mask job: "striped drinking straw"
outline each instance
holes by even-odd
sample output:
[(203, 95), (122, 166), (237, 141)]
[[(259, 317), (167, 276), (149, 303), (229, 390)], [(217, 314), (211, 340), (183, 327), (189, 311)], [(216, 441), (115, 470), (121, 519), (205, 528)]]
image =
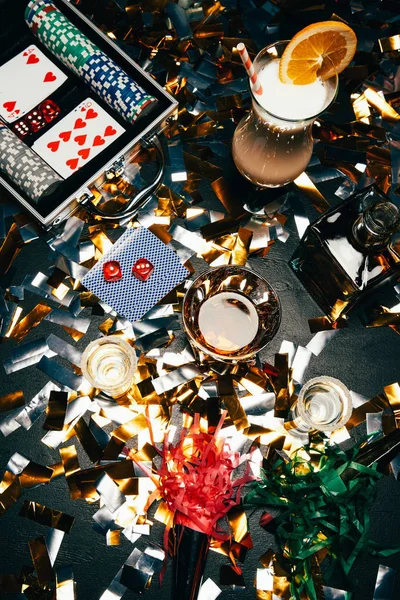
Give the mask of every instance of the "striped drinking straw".
[(263, 91), (261, 84), (252, 62), (248, 54), (245, 44), (240, 43), (237, 45), (237, 49), (240, 55), (242, 61), (250, 79), (252, 86), (253, 92), (258, 95), (262, 95)]

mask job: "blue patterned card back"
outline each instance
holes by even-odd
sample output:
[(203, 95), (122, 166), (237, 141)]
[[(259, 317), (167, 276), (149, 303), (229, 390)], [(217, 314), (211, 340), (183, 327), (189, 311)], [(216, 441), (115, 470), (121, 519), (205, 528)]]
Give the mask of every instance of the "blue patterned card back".
[[(158, 238), (143, 226), (135, 229), (130, 228), (119, 238), (112, 248), (85, 276), (81, 283), (120, 315), (132, 322), (136, 321), (144, 315), (167, 294), (183, 281), (189, 275), (189, 271), (181, 263), (175, 252), (169, 248)], [(147, 281), (140, 281), (132, 273), (132, 267), (139, 258), (148, 259), (154, 267), (154, 271)], [(122, 271), (122, 279), (115, 282), (108, 282), (104, 279), (103, 270), (103, 264), (111, 260), (119, 261)]]

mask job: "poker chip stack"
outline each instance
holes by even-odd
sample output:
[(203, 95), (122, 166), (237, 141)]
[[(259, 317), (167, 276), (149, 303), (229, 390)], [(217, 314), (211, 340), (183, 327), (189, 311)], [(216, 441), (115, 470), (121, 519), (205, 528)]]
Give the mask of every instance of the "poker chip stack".
[(106, 103), (117, 111), (123, 118), (129, 122), (133, 122), (144, 108), (156, 101), (156, 99), (148, 94), (136, 83), (114, 62), (102, 51), (98, 51), (89, 58), (82, 67), (80, 74), (84, 80)]
[(0, 121), (0, 171), (6, 174), (30, 199), (36, 203), (41, 199), (55, 191), (58, 185), (64, 180), (34, 152), (13, 133), (5, 124)]
[(145, 108), (157, 101), (154, 97), (148, 94), (111, 59), (94, 44), (64, 16), (50, 0), (30, 0), (25, 12), (25, 19), (28, 25), (39, 39), (63, 64), (86, 82), (96, 94), (127, 121), (133, 123)]

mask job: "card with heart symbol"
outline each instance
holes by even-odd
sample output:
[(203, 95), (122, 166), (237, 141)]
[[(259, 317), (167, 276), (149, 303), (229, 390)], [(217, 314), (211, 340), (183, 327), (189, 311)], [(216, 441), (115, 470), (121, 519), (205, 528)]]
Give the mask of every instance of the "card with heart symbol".
[(72, 111), (33, 143), (32, 149), (38, 154), (58, 173), (63, 177), (67, 178), (78, 170), (106, 148), (125, 132), (124, 128), (93, 100), (89, 98), (80, 104)]
[(11, 123), (25, 115), (38, 104), (57, 90), (67, 79), (66, 75), (34, 45), (31, 45), (0, 67), (0, 115), (6, 122)]

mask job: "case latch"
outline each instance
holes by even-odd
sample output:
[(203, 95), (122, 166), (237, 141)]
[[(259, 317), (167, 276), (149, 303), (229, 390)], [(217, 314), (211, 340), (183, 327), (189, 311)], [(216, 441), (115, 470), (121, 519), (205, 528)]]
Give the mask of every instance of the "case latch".
[(107, 180), (111, 180), (122, 175), (123, 175), (125, 167), (124, 166), (124, 157), (122, 156), (113, 163), (105, 172), (105, 177)]

